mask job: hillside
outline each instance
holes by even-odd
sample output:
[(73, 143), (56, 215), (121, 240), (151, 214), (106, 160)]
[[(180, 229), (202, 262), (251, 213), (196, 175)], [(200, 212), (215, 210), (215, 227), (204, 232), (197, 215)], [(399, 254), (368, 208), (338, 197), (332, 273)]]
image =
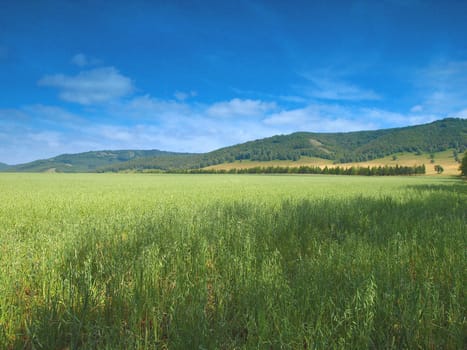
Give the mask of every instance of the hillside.
[(102, 171), (120, 171), (130, 169), (142, 170), (147, 169), (187, 169), (202, 168), (216, 165), (235, 164), (239, 162), (296, 162), (307, 163), (310, 158), (317, 159), (331, 163), (343, 163), (366, 162), (405, 152), (413, 153), (418, 156), (450, 150), (460, 153), (467, 149), (467, 120), (450, 118), (423, 125), (400, 128), (342, 133), (321, 133), (299, 132), (288, 135), (279, 135), (219, 149), (208, 153), (181, 157), (163, 158), (142, 158), (100, 169)]
[(182, 153), (167, 152), (156, 150), (120, 150), (116, 151), (96, 151), (74, 154), (65, 154), (55, 157), (9, 167), (6, 171), (25, 172), (42, 172), (46, 171), (67, 172), (94, 172), (98, 169), (115, 164), (143, 158), (144, 159), (156, 159), (159, 157), (163, 157), (179, 155), (186, 155)]
[(297, 160), (304, 156), (327, 159), (340, 163), (367, 161), (384, 157), (399, 152), (429, 153), (443, 151), (451, 148), (458, 149), (460, 153), (467, 148), (467, 120), (459, 119), (446, 119), (432, 123), (409, 127), (371, 131), (366, 131), (342, 133), (318, 133), (300, 132), (289, 135), (276, 136), (221, 149), (207, 154), (205, 159), (213, 163), (223, 163), (238, 160), (267, 161), (274, 160)]
[(433, 175), (438, 174), (434, 165), (440, 165), (444, 168), (443, 175), (459, 175), (459, 159), (462, 155), (454, 156), (457, 152), (453, 149), (449, 149), (441, 152), (425, 153), (418, 154), (409, 152), (400, 152), (381, 158), (362, 162), (336, 163), (331, 160), (313, 157), (302, 157), (297, 161), (286, 160), (256, 161), (242, 160), (233, 162), (214, 165), (202, 169), (207, 171), (211, 170), (231, 172), (234, 169), (267, 168), (274, 167), (297, 168), (303, 166), (325, 168), (333, 168), (338, 166), (342, 168), (359, 167), (380, 167), (390, 166), (388, 167), (403, 166), (410, 167), (418, 165), (426, 165), (426, 175)]
[(410, 153), (420, 159), (427, 159), (427, 164), (431, 161), (426, 155), (449, 151), (455, 159), (455, 154), (464, 152), (467, 148), (467, 120), (451, 118), (427, 124), (400, 128), (341, 133), (324, 133), (298, 132), (288, 135), (279, 135), (219, 149), (211, 152), (200, 154), (165, 152), (156, 150), (146, 151), (98, 151), (75, 154), (68, 154), (11, 167), (6, 171), (29, 171), (86, 172), (166, 170), (203, 168), (213, 166), (224, 166), (230, 164), (237, 167), (240, 162), (245, 165), (249, 163), (270, 164), (274, 162), (286, 162), (292, 165), (308, 163), (311, 158), (314, 163), (342, 164), (370, 162), (390, 156)]
[(4, 170), (10, 167), (8, 166), (10, 165), (3, 163), (1, 163), (0, 161), (0, 171)]

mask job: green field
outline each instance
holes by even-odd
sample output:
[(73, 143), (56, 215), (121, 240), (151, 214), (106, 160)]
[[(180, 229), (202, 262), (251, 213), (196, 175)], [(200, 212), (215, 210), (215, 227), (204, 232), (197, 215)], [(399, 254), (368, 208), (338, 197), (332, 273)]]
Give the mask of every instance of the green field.
[(84, 174), (5, 174), (0, 174), (0, 349), (7, 349), (323, 349), (463, 349), (467, 341), (466, 299), (467, 185), (458, 179), (427, 177), (380, 177), (220, 175)]

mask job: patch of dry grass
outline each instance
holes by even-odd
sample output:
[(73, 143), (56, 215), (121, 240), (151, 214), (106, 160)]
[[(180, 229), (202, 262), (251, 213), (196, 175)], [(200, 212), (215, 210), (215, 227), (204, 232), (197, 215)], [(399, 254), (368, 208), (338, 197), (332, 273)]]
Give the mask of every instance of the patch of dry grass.
[(404, 152), (395, 154), (382, 158), (364, 162), (344, 163), (333, 164), (333, 161), (314, 157), (303, 157), (296, 161), (289, 160), (263, 161), (250, 161), (246, 160), (227, 163), (207, 167), (204, 169), (216, 169), (220, 170), (241, 169), (247, 169), (257, 167), (289, 167), (312, 166), (318, 166), (322, 168), (326, 166), (329, 168), (338, 166), (341, 167), (353, 167), (394, 166), (415, 166), (425, 164), (426, 168), (426, 175), (438, 175), (434, 168), (435, 165), (441, 165), (445, 171), (440, 176), (445, 176), (460, 175), (459, 164), (454, 158), (453, 150), (434, 153), (433, 163), (432, 164), (430, 154), (422, 154), (418, 155), (413, 153)]

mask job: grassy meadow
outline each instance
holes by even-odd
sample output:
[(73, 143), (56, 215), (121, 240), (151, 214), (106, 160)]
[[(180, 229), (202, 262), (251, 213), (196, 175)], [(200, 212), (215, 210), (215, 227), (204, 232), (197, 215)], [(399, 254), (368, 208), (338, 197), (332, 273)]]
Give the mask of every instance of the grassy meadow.
[(463, 349), (467, 343), (466, 297), (467, 273), (467, 184), (458, 179), (425, 176), (407, 177), (212, 175), (100, 174), (20, 174), (0, 173), (0, 349), (402, 349)]
[[(338, 166), (343, 168), (358, 167), (388, 166), (393, 167), (397, 165), (402, 166), (416, 166), (426, 164), (426, 175), (438, 175), (434, 165), (441, 165), (444, 170), (442, 175), (453, 176), (461, 174), (459, 169), (460, 163), (456, 161), (453, 152), (453, 148), (448, 150), (431, 154), (425, 153), (418, 154), (407, 152), (401, 152), (392, 154), (392, 155), (364, 162), (344, 163), (335, 163), (331, 160), (321, 158), (304, 156), (295, 161), (291, 160), (256, 161), (244, 160), (239, 160), (229, 163), (225, 163), (206, 167), (206, 169), (213, 169), (224, 170), (260, 167), (289, 167), (312, 166), (317, 166), (322, 168), (327, 167), (329, 168)], [(459, 157), (462, 158), (462, 153)]]

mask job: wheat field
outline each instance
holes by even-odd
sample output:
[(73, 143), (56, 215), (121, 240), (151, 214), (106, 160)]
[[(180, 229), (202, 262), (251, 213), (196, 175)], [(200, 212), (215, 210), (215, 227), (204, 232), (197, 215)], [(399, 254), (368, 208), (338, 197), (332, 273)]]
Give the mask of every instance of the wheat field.
[(467, 186), (462, 181), (448, 178), (416, 177), (370, 178), (366, 177), (318, 176), (100, 174), (0, 174), (0, 349), (374, 349), (463, 349), (466, 343), (466, 308)]

